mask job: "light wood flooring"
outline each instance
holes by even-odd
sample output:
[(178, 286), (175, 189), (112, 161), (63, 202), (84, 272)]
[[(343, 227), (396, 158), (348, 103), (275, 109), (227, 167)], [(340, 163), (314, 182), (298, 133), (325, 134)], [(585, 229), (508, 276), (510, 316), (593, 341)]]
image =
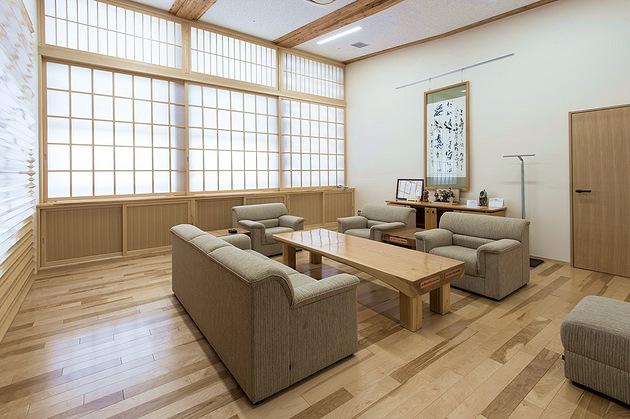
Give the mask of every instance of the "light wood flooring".
[(559, 327), (564, 316), (583, 296), (595, 294), (630, 301), (630, 279), (577, 269), (550, 261), (532, 271), (532, 283), (499, 303), (460, 291), (452, 290), (452, 313), (442, 316), (430, 312), (426, 300), (423, 309), (423, 328), (414, 334), (398, 326), (398, 295), (386, 285), (362, 273), (326, 259), (321, 267), (309, 264), (307, 252), (299, 252), (297, 269), (319, 278), (332, 275), (342, 270), (360, 276), (358, 316), (359, 352), (256, 406), (249, 402), (171, 292), (171, 268), (169, 255), (99, 264), (37, 279), (0, 347), (0, 417), (214, 417), (318, 418), (325, 417), (515, 418), (630, 417), (629, 409), (571, 384), (564, 377)]

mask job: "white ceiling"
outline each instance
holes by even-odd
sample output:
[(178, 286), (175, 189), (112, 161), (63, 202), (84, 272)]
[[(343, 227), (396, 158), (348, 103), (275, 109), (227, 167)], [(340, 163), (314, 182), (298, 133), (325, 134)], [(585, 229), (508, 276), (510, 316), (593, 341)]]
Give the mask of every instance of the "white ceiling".
[[(535, 2), (537, 0), (403, 0), (402, 2), (383, 11), (298, 46), (296, 48), (338, 60), (343, 61), (447, 32)], [(319, 6), (305, 0), (218, 0), (200, 20), (206, 22), (269, 40), (274, 40), (329, 13), (354, 1), (355, 0), (337, 0), (327, 6)], [(323, 45), (315, 44), (318, 40), (355, 26), (361, 26), (362, 30)], [(166, 10), (170, 8), (174, 0), (139, 0), (143, 3)], [(369, 45), (359, 49), (350, 45), (357, 42), (362, 42)]]

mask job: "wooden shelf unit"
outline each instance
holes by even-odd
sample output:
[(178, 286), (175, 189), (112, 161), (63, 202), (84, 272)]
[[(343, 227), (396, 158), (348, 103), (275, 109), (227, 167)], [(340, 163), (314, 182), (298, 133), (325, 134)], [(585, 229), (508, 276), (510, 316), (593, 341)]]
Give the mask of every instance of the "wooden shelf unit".
[(411, 207), (416, 209), (416, 227), (422, 229), (429, 229), (438, 228), (441, 216), (446, 212), (466, 212), (473, 213), (496, 216), (506, 216), (507, 207), (492, 208), (490, 207), (469, 207), (465, 205), (439, 202), (424, 202), (396, 200), (389, 200), (385, 203), (392, 205)]

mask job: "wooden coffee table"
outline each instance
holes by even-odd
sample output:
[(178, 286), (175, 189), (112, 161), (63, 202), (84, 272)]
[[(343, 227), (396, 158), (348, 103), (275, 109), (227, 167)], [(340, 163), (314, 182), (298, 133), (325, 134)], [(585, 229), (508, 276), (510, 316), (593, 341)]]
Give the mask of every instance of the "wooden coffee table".
[(295, 268), (296, 262), (296, 247), (310, 252), (310, 263), (320, 263), (323, 256), (365, 272), (399, 290), (400, 322), (402, 326), (412, 331), (418, 330), (422, 324), (422, 295), (430, 292), (430, 311), (445, 315), (450, 309), (450, 281), (462, 277), (465, 263), (451, 259), (344, 234), (324, 229), (289, 232), (272, 235), (274, 239), (283, 243), (283, 260), (286, 265)]

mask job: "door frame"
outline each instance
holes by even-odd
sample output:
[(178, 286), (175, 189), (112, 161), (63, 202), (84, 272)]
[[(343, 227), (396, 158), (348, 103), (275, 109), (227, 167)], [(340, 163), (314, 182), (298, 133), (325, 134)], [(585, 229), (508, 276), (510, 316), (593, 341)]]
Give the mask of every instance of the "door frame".
[(572, 122), (572, 118), (574, 114), (586, 113), (589, 112), (609, 110), (630, 107), (630, 103), (624, 104), (581, 110), (573, 111), (568, 112), (569, 136), (569, 184), (570, 188), (569, 192), (570, 204), (570, 263), (572, 267), (575, 267), (574, 254), (574, 201), (573, 163), (573, 143)]

